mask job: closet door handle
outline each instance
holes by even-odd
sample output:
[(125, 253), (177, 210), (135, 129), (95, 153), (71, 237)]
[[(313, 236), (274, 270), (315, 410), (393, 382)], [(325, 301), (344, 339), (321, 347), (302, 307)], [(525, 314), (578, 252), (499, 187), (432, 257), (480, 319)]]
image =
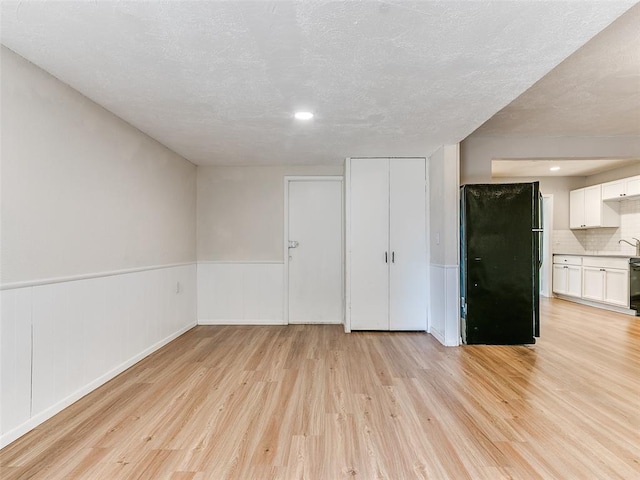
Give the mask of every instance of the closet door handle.
[(385, 251), (385, 263), (388, 263), (388, 252)]
[(395, 263), (395, 252), (392, 252), (392, 263)]

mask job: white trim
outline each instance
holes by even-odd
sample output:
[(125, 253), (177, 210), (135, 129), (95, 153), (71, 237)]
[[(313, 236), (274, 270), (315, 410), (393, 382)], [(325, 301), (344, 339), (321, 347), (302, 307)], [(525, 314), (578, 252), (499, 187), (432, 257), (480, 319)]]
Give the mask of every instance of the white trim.
[(78, 390), (45, 410), (32, 417), (27, 421), (15, 428), (5, 433), (0, 436), (0, 448), (4, 447), (72, 404), (118, 375), (152, 353), (159, 349), (197, 325), (193, 323), (179, 330), (127, 360), (121, 364)]
[(461, 203), (460, 180), (460, 173), (461, 153), (460, 142), (455, 144), (456, 154), (455, 171), (456, 169), (456, 206), (455, 210), (456, 220), (456, 246), (457, 244), (456, 259), (457, 265), (454, 267), (458, 269), (457, 276), (456, 287), (456, 309), (455, 316), (456, 320), (455, 335), (455, 339), (450, 346), (458, 346), (462, 344), (461, 329), (461, 320), (460, 313), (461, 309), (460, 286), (460, 272), (461, 258), (460, 254), (461, 248), (460, 223), (460, 207)]
[(610, 304), (602, 303), (588, 300), (581, 298), (554, 293), (552, 298), (555, 298), (579, 304), (596, 308), (603, 309), (627, 315), (635, 316), (638, 314), (635, 310), (617, 306)]
[(429, 263), (429, 266), (432, 267), (436, 267), (444, 269), (457, 269), (458, 267), (458, 265), (454, 264), (445, 264)]
[(425, 158), (425, 244), (426, 252), (425, 259), (426, 293), (425, 291), (426, 299), (426, 332), (431, 334), (431, 317), (430, 313), (431, 307), (431, 278), (429, 266), (431, 265), (431, 226), (430, 203), (430, 191), (431, 189), (429, 171), (430, 171), (430, 158)]
[(199, 264), (283, 264), (283, 261), (275, 261), (277, 260), (271, 261), (226, 261), (204, 260), (200, 260), (196, 262)]
[(28, 281), (9, 283), (0, 285), (0, 290), (6, 290), (30, 287), (54, 284), (68, 282), (106, 277), (132, 273), (185, 266), (192, 265), (197, 265), (196, 261), (187, 262), (149, 266), (118, 270), (70, 276)]
[(217, 326), (245, 326), (260, 325), (272, 325), (283, 326), (283, 322), (279, 319), (210, 319), (198, 319), (198, 325)]
[[(295, 176), (290, 176), (286, 175), (284, 178), (284, 216), (283, 239), (283, 257), (284, 261), (283, 284), (283, 324), (289, 324), (289, 267), (288, 242), (289, 220), (289, 184), (293, 181), (340, 181), (342, 188), (341, 198), (342, 206), (342, 212), (344, 212), (344, 177), (340, 175)], [(343, 250), (341, 253), (341, 266), (344, 278), (344, 262), (345, 254)], [(342, 235), (344, 240), (344, 213), (342, 213)], [(344, 279), (342, 288), (343, 294), (343, 308), (344, 306)]]
[[(542, 246), (543, 250), (542, 261), (548, 268), (548, 274), (546, 279), (548, 290), (548, 295), (542, 295), (542, 291), (540, 291), (540, 295), (546, 298), (553, 297), (553, 238), (552, 240), (553, 232), (553, 222), (554, 200), (554, 194), (542, 194), (543, 200), (542, 210), (543, 218), (543, 230), (544, 228), (544, 221), (546, 217), (548, 220), (548, 230), (543, 231)], [(544, 199), (547, 199), (551, 215), (545, 217)]]
[(307, 325), (305, 324), (314, 325), (342, 325), (343, 323), (339, 321), (337, 322), (333, 320), (330, 320), (326, 321), (295, 321), (289, 322), (289, 325), (298, 325), (302, 324)]
[(351, 170), (351, 158), (345, 159), (345, 175), (343, 187), (344, 214), (345, 218), (344, 225), (344, 302), (344, 329), (345, 333), (351, 333), (351, 278), (350, 265), (351, 245), (350, 241), (351, 237), (350, 231), (351, 221), (351, 197), (350, 192)]

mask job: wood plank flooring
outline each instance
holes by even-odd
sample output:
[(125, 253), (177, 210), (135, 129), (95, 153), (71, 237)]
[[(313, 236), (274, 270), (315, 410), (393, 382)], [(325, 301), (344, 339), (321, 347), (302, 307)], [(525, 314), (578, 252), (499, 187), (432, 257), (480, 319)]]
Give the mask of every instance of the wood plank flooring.
[(278, 327), (196, 327), (9, 446), (0, 451), (1, 479), (316, 479), (537, 479), (639, 479), (640, 471), (640, 319), (555, 300), (543, 300), (542, 338), (532, 347), (486, 346), (444, 348), (428, 335), (415, 333), (342, 333), (342, 326), (302, 325)]

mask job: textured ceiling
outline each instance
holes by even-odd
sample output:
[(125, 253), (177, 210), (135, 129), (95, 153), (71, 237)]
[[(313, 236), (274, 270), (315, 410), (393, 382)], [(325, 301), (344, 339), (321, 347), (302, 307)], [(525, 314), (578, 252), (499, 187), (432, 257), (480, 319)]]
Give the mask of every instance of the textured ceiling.
[[(9, 2), (1, 2), (1, 37), (2, 43), (196, 164), (340, 164), (346, 156), (425, 156), (443, 144), (459, 142), (630, 7), (634, 1), (508, 2), (304, 1), (170, 2)], [(291, 118), (296, 109), (308, 109), (316, 113), (315, 120), (303, 124)]]
[(640, 135), (640, 5), (639, 3), (560, 64), (523, 94), (481, 126), (474, 134), (478, 136), (506, 136), (515, 135), (538, 136), (599, 136)]

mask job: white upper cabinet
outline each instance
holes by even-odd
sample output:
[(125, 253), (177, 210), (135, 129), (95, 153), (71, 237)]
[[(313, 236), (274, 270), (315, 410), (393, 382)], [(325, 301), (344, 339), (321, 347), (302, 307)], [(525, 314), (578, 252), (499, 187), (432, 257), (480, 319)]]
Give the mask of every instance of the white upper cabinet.
[(640, 176), (633, 177), (617, 180), (603, 184), (602, 185), (602, 200), (608, 201), (615, 200), (623, 200), (629, 197), (635, 197), (640, 196)]
[(580, 229), (606, 227), (618, 227), (620, 224), (619, 209), (619, 205), (615, 203), (607, 203), (602, 200), (602, 185), (595, 185), (570, 192), (570, 229)]
[(427, 330), (426, 272), (426, 159), (347, 159), (347, 212), (347, 316), (352, 330)]

